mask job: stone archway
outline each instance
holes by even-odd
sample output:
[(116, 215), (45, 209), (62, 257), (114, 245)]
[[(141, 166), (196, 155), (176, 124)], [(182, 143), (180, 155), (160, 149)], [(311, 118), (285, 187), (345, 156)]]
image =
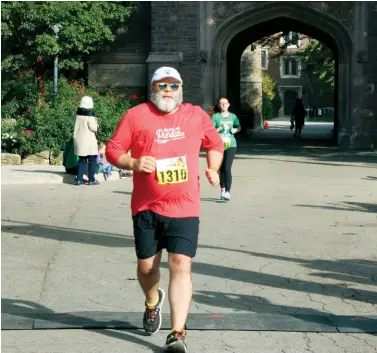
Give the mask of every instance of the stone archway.
[(232, 39), (240, 33), (248, 29), (266, 22), (280, 18), (291, 19), (302, 24), (302, 19), (305, 19), (305, 25), (326, 34), (335, 44), (338, 55), (336, 64), (337, 66), (337, 83), (336, 102), (338, 119), (337, 136), (338, 144), (341, 144), (343, 138), (349, 140), (351, 133), (351, 95), (352, 81), (351, 83), (352, 62), (351, 58), (353, 50), (351, 36), (344, 24), (324, 11), (306, 4), (286, 2), (274, 2), (276, 3), (262, 4), (256, 4), (237, 13), (237, 12), (222, 23), (215, 34), (213, 44), (212, 57), (214, 84), (214, 98), (227, 94), (227, 71), (228, 49)]

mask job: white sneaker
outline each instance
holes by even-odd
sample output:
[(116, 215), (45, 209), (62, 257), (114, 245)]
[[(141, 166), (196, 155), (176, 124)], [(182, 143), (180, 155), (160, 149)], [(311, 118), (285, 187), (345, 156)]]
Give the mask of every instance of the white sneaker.
[(223, 200), (224, 200), (225, 194), (225, 189), (223, 189), (222, 188), (221, 193), (220, 199)]
[(224, 195), (224, 200), (229, 201), (230, 199), (230, 193), (229, 192), (225, 192)]
[(106, 180), (109, 181), (109, 180), (113, 180), (113, 176), (111, 175), (109, 176), (107, 176)]

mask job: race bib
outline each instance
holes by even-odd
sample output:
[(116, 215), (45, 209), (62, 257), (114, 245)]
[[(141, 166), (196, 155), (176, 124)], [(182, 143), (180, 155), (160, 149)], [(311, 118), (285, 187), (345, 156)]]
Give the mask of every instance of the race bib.
[(230, 147), (231, 141), (232, 140), (228, 137), (222, 137), (223, 142), (224, 146), (224, 148), (226, 148)]
[(188, 181), (188, 169), (186, 160), (186, 156), (178, 157), (156, 160), (156, 168), (157, 180), (158, 184), (174, 184), (186, 182)]

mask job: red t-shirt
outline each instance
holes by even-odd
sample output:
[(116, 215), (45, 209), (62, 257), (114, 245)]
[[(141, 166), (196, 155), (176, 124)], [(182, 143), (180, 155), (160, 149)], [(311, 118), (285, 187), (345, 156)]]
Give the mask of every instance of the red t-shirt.
[(147, 102), (129, 109), (121, 120), (113, 136), (107, 145), (106, 155), (109, 162), (116, 166), (120, 156), (131, 150), (132, 158), (137, 159), (143, 156), (154, 156), (157, 161), (174, 157), (180, 163), (186, 159), (185, 167), (188, 173), (183, 178), (188, 178), (184, 182), (167, 184), (159, 184), (157, 177), (158, 170), (152, 173), (134, 172), (133, 182), (134, 186), (131, 203), (132, 215), (148, 209), (163, 216), (178, 218), (187, 217), (199, 217), (200, 213), (199, 155), (201, 146), (207, 150), (215, 150), (223, 153), (223, 143), (208, 114), (198, 106), (187, 104), (181, 104), (176, 112), (172, 114), (165, 114), (159, 111), (152, 102)]

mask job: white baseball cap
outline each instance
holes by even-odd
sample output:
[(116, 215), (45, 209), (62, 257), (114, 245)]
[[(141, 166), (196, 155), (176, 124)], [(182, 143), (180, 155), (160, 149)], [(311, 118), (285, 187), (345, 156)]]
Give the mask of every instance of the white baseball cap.
[(153, 84), (153, 82), (158, 81), (167, 77), (174, 78), (180, 82), (181, 83), (183, 83), (182, 79), (178, 71), (175, 69), (171, 67), (161, 67), (155, 71), (152, 77), (151, 83)]
[(80, 102), (79, 106), (80, 108), (91, 109), (93, 108), (93, 99), (89, 96), (83, 96)]

